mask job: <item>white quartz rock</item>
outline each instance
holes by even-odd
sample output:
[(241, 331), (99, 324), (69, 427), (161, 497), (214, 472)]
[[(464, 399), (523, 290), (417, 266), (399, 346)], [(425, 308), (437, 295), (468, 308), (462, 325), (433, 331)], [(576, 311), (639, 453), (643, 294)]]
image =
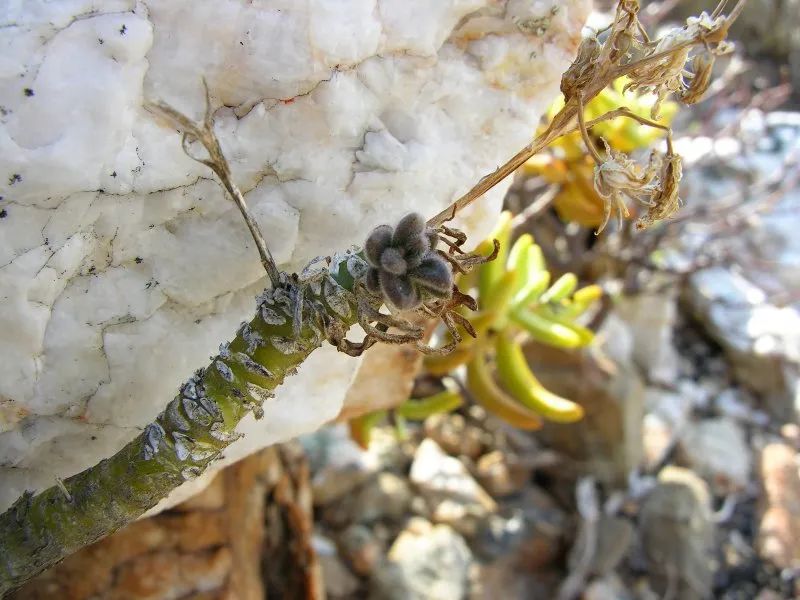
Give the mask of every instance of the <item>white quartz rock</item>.
[[(0, 508), (5, 508), (24, 491), (44, 488), (113, 454), (158, 414), (193, 370), (201, 366), (254, 310), (254, 297), (265, 285), (257, 254), (241, 219), (207, 169), (184, 155), (176, 129), (143, 108), (147, 100), (161, 100), (198, 119), (204, 110), (203, 77), (208, 83), (219, 137), (234, 172), (273, 253), (284, 269), (297, 268), (313, 257), (361, 243), (372, 227), (414, 210), (433, 215), (528, 142), (541, 114), (556, 96), (560, 75), (570, 62), (588, 7), (588, 0), (362, 0), (219, 0), (211, 3), (186, 0), (13, 0), (0, 4), (0, 418)], [(247, 435), (224, 453), (228, 462), (258, 448), (315, 429), (337, 414), (358, 362), (327, 348), (317, 351), (265, 406), (263, 420), (246, 419), (239, 429)], [(502, 186), (461, 216), (459, 223), (478, 241), (490, 228), (504, 192)], [(173, 503), (192, 491), (184, 485), (168, 500)]]

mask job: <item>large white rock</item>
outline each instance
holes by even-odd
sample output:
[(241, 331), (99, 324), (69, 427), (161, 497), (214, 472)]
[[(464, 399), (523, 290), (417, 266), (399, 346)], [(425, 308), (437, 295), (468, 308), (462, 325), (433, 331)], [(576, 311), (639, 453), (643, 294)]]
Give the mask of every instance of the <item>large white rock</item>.
[[(185, 0), (13, 0), (0, 3), (0, 414), (0, 507), (7, 507), (23, 490), (45, 488), (115, 452), (159, 413), (184, 379), (200, 366), (253, 310), (255, 295), (266, 283), (244, 224), (206, 168), (183, 155), (178, 133), (142, 108), (144, 100), (162, 100), (197, 118), (203, 113), (202, 77), (208, 82), (222, 145), (277, 261), (292, 269), (310, 258), (360, 243), (372, 227), (415, 209), (431, 216), (528, 141), (541, 114), (557, 94), (559, 78), (571, 59), (587, 9), (588, 0), (218, 0), (210, 3)], [(336, 415), (358, 362), (323, 348), (267, 403), (263, 420), (247, 419), (240, 429), (247, 435), (226, 452), (228, 462), (260, 447), (312, 430)], [(463, 218), (478, 240), (491, 224), (504, 192), (499, 188)]]

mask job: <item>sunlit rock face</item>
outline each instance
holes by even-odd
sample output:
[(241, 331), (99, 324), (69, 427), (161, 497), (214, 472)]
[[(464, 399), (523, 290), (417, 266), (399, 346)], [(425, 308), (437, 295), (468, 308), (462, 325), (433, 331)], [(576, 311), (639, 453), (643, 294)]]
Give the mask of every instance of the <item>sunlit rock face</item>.
[[(60, 0), (15, 0), (0, 3), (0, 414), (0, 506), (5, 507), (26, 489), (41, 489), (114, 453), (160, 412), (179, 386), (253, 312), (255, 296), (266, 284), (245, 225), (207, 168), (184, 156), (177, 131), (142, 107), (147, 100), (162, 100), (196, 119), (204, 113), (203, 77), (207, 81), (219, 135), (234, 172), (276, 259), (286, 268), (295, 268), (311, 258), (361, 243), (371, 228), (415, 210), (431, 216), (527, 143), (541, 114), (557, 94), (559, 77), (571, 59), (588, 6), (586, 0), (305, 0)], [(358, 361), (320, 349), (265, 407), (265, 418), (241, 425), (246, 435), (226, 452), (226, 460), (315, 428), (336, 415)], [(479, 240), (492, 224), (504, 190), (498, 188), (459, 222)]]

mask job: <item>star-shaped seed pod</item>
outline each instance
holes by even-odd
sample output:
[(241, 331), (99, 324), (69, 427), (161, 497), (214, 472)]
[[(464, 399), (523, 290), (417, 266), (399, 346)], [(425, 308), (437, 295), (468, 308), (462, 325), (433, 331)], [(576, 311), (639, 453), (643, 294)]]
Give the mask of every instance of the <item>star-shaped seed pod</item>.
[(428, 297), (447, 298), (452, 294), (453, 276), (449, 265), (435, 250), (439, 235), (426, 227), (425, 218), (414, 212), (402, 218), (394, 229), (388, 225), (377, 226), (369, 236), (365, 245), (365, 255), (370, 266), (366, 276), (365, 284), (370, 293), (381, 296), (388, 304), (399, 310), (411, 310), (420, 306)]

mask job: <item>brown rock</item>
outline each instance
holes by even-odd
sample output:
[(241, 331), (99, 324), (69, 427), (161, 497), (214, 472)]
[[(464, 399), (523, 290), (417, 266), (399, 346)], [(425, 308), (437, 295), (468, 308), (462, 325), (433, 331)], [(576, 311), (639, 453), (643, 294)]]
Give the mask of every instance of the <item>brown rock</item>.
[(342, 410), (336, 420), (345, 421), (366, 413), (397, 406), (409, 398), (415, 377), (421, 366), (423, 355), (408, 345), (400, 345), (378, 344), (370, 349), (365, 355), (354, 380), (345, 398)]
[(226, 479), (215, 474), (211, 481), (203, 491), (188, 499), (170, 510), (177, 512), (210, 511), (221, 509), (225, 506), (226, 498), (225, 487)]
[(375, 537), (370, 529), (362, 525), (352, 525), (342, 532), (338, 539), (342, 553), (356, 573), (365, 576), (369, 574), (383, 555), (383, 546)]
[[(276, 556), (265, 557), (265, 499), (270, 498), (268, 507), (280, 516), (282, 508), (291, 512), (291, 518), (275, 519), (281, 523), (292, 520), (294, 534), (301, 535), (306, 531), (297, 525), (304, 515), (309, 524), (311, 511), (307, 468), (293, 459), (286, 446), (269, 448), (253, 455), (220, 472), (211, 484), (198, 496), (172, 510), (135, 522), (124, 529), (76, 553), (16, 591), (9, 597), (18, 600), (36, 600), (40, 599), (79, 600), (91, 598), (136, 599), (163, 599), (180, 597), (249, 600), (263, 599), (265, 594), (262, 578), (262, 561), (280, 562)], [(281, 571), (287, 581), (291, 574), (302, 570), (304, 589), (316, 586), (314, 556), (303, 543), (290, 539), (279, 545), (279, 552), (293, 551), (294, 568)]]
[(800, 479), (795, 449), (783, 443), (776, 442), (768, 444), (762, 451), (760, 458), (760, 474), (763, 491), (763, 498), (758, 538), (758, 547), (761, 557), (781, 568), (797, 568), (800, 564)]
[(526, 484), (530, 478), (530, 469), (525, 467), (518, 461), (499, 450), (495, 450), (481, 457), (476, 464), (476, 473), (479, 481), (494, 498), (501, 498), (519, 492)]
[(478, 458), (483, 450), (486, 434), (480, 427), (467, 423), (463, 416), (459, 414), (449, 414), (445, 415), (435, 415), (428, 418), (425, 422), (425, 435), (434, 440), (447, 453), (454, 456), (462, 455), (474, 459)]
[(705, 482), (690, 471), (677, 467), (666, 467), (659, 475), (659, 482), (643, 503), (640, 513), (640, 535), (643, 549), (648, 561), (653, 581), (661, 595), (671, 588), (677, 595), (673, 597), (689, 600), (711, 597), (712, 573), (710, 551), (714, 533), (714, 525), (711, 520), (709, 491)]
[(169, 597), (179, 597), (198, 592), (219, 591), (230, 571), (232, 558), (230, 549), (224, 548), (196, 553), (164, 552), (142, 555), (122, 565), (116, 573), (114, 598), (123, 599), (153, 600)]

